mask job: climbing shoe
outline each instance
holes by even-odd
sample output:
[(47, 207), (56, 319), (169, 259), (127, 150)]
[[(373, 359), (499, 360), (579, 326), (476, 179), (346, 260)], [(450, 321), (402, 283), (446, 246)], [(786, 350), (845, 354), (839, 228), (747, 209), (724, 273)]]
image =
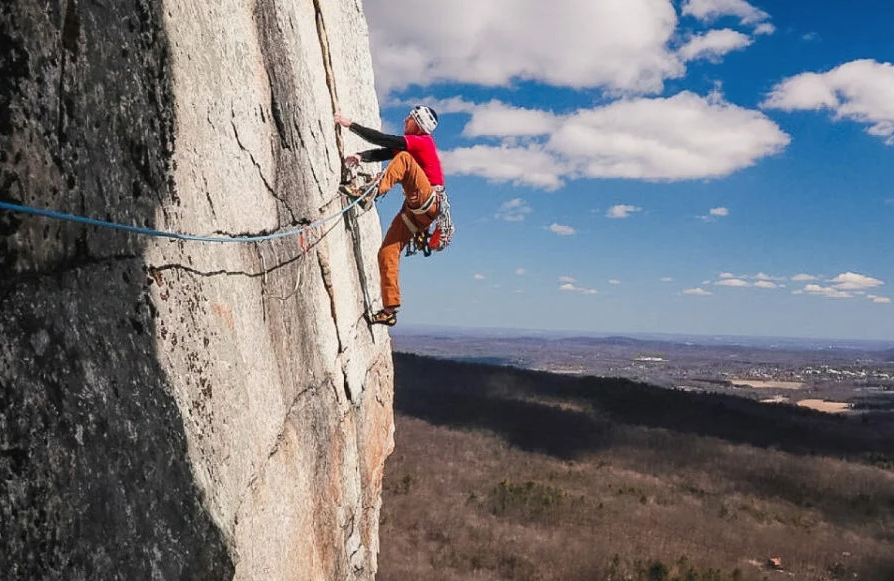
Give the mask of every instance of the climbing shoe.
[(394, 311), (389, 312), (384, 310), (381, 310), (375, 313), (366, 315), (367, 321), (371, 324), (381, 324), (389, 326), (394, 326), (396, 323), (396, 312)]
[(371, 191), (365, 194), (367, 187), (356, 186), (349, 184), (344, 184), (339, 187), (339, 192), (347, 197), (352, 203), (359, 199), (358, 205), (362, 207), (365, 211), (371, 209), (374, 204), (376, 193), (375, 191)]
[(353, 202), (360, 199), (359, 205), (365, 210), (370, 210), (379, 196), (377, 185), (383, 174), (380, 173), (375, 175), (365, 174), (356, 174), (350, 181), (339, 186), (339, 192), (347, 197)]

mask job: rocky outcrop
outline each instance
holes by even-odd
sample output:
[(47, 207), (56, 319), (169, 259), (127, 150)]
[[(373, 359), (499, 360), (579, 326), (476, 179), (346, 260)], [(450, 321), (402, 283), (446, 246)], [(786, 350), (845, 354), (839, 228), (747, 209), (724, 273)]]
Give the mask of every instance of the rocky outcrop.
[[(388, 333), (365, 325), (362, 315), (379, 296), (375, 254), (381, 234), (376, 214), (351, 211), (306, 233), (257, 243), (206, 243), (157, 238), (0, 211), (0, 567), (4, 579), (327, 579), (372, 579), (375, 574), (382, 467), (392, 445), (392, 371)], [(365, 23), (359, 2), (343, 0), (12, 0), (0, 6), (0, 200), (150, 228), (210, 236), (236, 236), (283, 231), (339, 213), (344, 203), (336, 194), (343, 152), (360, 147), (331, 123), (337, 109), (373, 125), (378, 116)]]

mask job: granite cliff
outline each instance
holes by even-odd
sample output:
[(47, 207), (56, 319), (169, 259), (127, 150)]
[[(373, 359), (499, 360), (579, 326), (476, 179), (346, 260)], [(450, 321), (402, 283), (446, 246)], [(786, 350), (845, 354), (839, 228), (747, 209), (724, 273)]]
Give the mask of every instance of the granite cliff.
[[(375, 256), (381, 233), (376, 213), (349, 213), (307, 234), (254, 243), (208, 243), (166, 239), (0, 211), (0, 570), (4, 579), (130, 579), (371, 580), (375, 575), (382, 468), (393, 442), (391, 343), (386, 331), (368, 327), (361, 315), (379, 295)], [(341, 211), (344, 202), (337, 196), (342, 154), (360, 146), (331, 122), (337, 109), (373, 126), (378, 118), (366, 25), (360, 3), (353, 0), (8, 0), (0, 8), (0, 200), (160, 230), (214, 236), (263, 234), (294, 228)]]

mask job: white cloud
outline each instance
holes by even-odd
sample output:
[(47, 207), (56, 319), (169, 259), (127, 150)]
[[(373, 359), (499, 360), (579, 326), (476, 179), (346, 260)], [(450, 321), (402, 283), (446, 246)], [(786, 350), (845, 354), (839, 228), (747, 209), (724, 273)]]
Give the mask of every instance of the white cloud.
[(473, 117), (463, 130), (463, 135), (467, 137), (516, 137), (535, 136), (548, 134), (555, 130), (561, 122), (560, 118), (551, 112), (510, 106), (498, 101), (491, 102), (472, 108)]
[(869, 294), (868, 297), (871, 301), (877, 304), (889, 304), (892, 302), (890, 298), (881, 296), (873, 295)]
[(737, 278), (726, 278), (713, 283), (718, 286), (737, 287), (748, 287), (752, 284), (742, 279)]
[(833, 283), (836, 289), (847, 291), (859, 290), (873, 288), (883, 285), (883, 281), (867, 276), (850, 272), (846, 272), (827, 282)]
[[(556, 190), (567, 179), (590, 178), (621, 178), (651, 180), (679, 180), (721, 177), (754, 164), (761, 158), (778, 153), (789, 143), (790, 137), (761, 112), (742, 108), (726, 102), (716, 90), (705, 98), (687, 91), (668, 98), (648, 99), (623, 99), (603, 106), (575, 111), (564, 115), (507, 106), (494, 102), (478, 106), (465, 106), (472, 116), (464, 132), (492, 140), (501, 140), (500, 145), (480, 144), (442, 152), (442, 161), (448, 174), (477, 175), (496, 182), (509, 182)], [(486, 120), (488, 112), (499, 110), (498, 120)], [(524, 142), (518, 143), (523, 132)]]
[(512, 222), (517, 221), (522, 221), (533, 211), (522, 198), (515, 198), (502, 204), (499, 210), (495, 216), (498, 219)]
[(612, 279), (607, 282), (612, 285), (621, 285), (621, 281), (616, 279)]
[(584, 288), (578, 287), (572, 283), (565, 283), (560, 285), (559, 290), (569, 292), (576, 292), (588, 295), (597, 294), (598, 291), (594, 289)]
[(400, 98), (390, 95), (384, 97), (380, 102), (380, 107), (411, 107), (423, 103), (435, 109), (439, 115), (447, 113), (470, 113), (481, 106), (473, 102), (467, 101), (461, 97), (453, 97), (445, 99), (438, 99), (433, 97), (413, 98)]
[(486, 278), (484, 275), (480, 274), (475, 274), (474, 277), (475, 280), (485, 280)]
[(580, 293), (586, 295), (594, 295), (597, 293), (596, 289), (579, 287), (575, 278), (570, 276), (559, 276), (559, 291)]
[(770, 35), (774, 34), (776, 30), (775, 26), (767, 22), (765, 22), (756, 26), (753, 32), (756, 35)]
[(852, 61), (839, 66), (826, 73), (803, 73), (784, 80), (774, 87), (762, 105), (765, 108), (780, 109), (786, 111), (827, 109), (832, 111), (835, 121), (845, 119), (869, 125), (866, 133), (883, 138), (886, 145), (894, 145), (894, 64), (865, 59)]
[(685, 68), (667, 46), (677, 28), (677, 15), (671, 0), (567, 0), (552, 5), (536, 0), (365, 0), (364, 7), (369, 21), (372, 50), (379, 90), (384, 93), (416, 84), (423, 86), (438, 82), (457, 82), (502, 87), (522, 78), (557, 86), (584, 87), (603, 87), (612, 90), (643, 92), (661, 92), (664, 79), (682, 76)]
[[(755, 275), (738, 275), (728, 272), (723, 272), (718, 275), (718, 280), (714, 281), (704, 281), (703, 284), (710, 284), (720, 286), (738, 288), (745, 288), (752, 287), (764, 289), (770, 289), (785, 288), (782, 284), (775, 282), (785, 280), (785, 278), (771, 276), (763, 272), (759, 272)], [(757, 282), (751, 282), (752, 279)]]
[(606, 217), (616, 219), (620, 219), (627, 218), (632, 213), (638, 212), (642, 210), (642, 208), (631, 205), (622, 205), (613, 206), (607, 210)]
[(662, 277), (660, 280), (665, 283), (670, 283), (674, 281), (675, 280), (671, 277)]
[(691, 289), (687, 289), (682, 292), (687, 295), (704, 296), (708, 296), (712, 295), (712, 293), (701, 288), (693, 288)]
[(789, 143), (789, 137), (763, 114), (727, 103), (717, 92), (705, 98), (690, 92), (682, 92), (670, 98), (622, 100), (603, 107), (579, 111), (565, 119), (557, 131), (552, 134), (547, 144), (548, 149), (568, 158), (578, 173), (586, 177), (602, 177), (674, 180), (723, 176), (754, 164), (758, 159), (778, 152)]
[(472, 147), (462, 148), (441, 152), (441, 160), (446, 172), (455, 175), (477, 175), (496, 182), (511, 182), (517, 185), (522, 184), (552, 190), (556, 189), (563, 184), (562, 176), (565, 172), (562, 162), (552, 154), (542, 150), (541, 146), (515, 147), (506, 146), (500, 147), (477, 145)]
[(562, 225), (554, 223), (549, 226), (549, 230), (561, 236), (568, 236), (575, 235), (576, 233), (575, 229), (570, 226)]
[(826, 287), (815, 284), (809, 284), (804, 287), (803, 292), (816, 295), (824, 296), (830, 298), (853, 298), (853, 294), (831, 287)]
[(520, 268), (516, 269), (516, 274), (520, 276), (522, 276), (526, 274), (527, 270), (523, 268)]
[(691, 61), (701, 59), (706, 59), (712, 62), (718, 62), (725, 54), (737, 50), (742, 50), (754, 42), (749, 36), (730, 29), (712, 30), (703, 35), (699, 35), (692, 38), (677, 51), (683, 61)]
[(798, 274), (792, 277), (791, 280), (797, 282), (810, 282), (818, 280), (818, 277), (809, 274), (805, 274), (801, 273), (803, 274)]
[(721, 17), (728, 16), (738, 17), (743, 25), (759, 25), (770, 18), (769, 14), (755, 7), (744, 0), (685, 0), (682, 9), (682, 14), (694, 17), (703, 21), (711, 21)]
[[(865, 296), (877, 303), (885, 303), (890, 302), (884, 297), (867, 293), (867, 289), (871, 289), (884, 285), (883, 281), (868, 276), (850, 272), (845, 272), (828, 281), (828, 286), (812, 283), (807, 285), (801, 290), (793, 291), (793, 294), (809, 294), (831, 298), (846, 299)], [(791, 280), (816, 280), (815, 276), (801, 274)]]
[(721, 217), (725, 217), (729, 215), (729, 210), (724, 207), (711, 208), (708, 215), (702, 215), (697, 217), (706, 222), (712, 222)]

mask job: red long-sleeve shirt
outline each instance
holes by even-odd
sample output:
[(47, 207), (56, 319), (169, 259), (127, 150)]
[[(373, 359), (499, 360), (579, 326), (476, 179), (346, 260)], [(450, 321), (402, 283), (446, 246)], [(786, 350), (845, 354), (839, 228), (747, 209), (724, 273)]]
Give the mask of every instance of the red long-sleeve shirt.
[(367, 162), (384, 161), (392, 159), (399, 151), (407, 151), (419, 165), (433, 186), (444, 186), (444, 177), (435, 142), (431, 135), (426, 134), (418, 135), (388, 135), (352, 122), (349, 129), (365, 140), (382, 148), (364, 151), (359, 154), (362, 161)]

